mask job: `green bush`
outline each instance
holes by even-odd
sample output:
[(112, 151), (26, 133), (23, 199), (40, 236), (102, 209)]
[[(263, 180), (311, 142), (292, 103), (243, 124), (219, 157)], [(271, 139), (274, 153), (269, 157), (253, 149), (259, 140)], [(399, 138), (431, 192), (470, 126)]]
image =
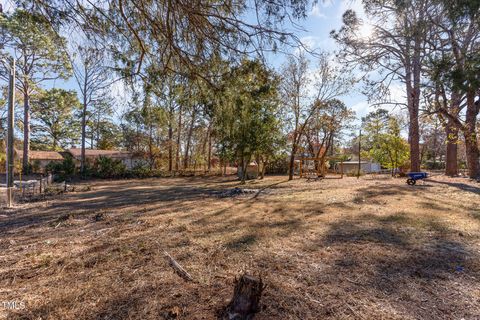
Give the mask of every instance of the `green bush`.
[(56, 178), (56, 180), (63, 181), (71, 179), (75, 174), (75, 165), (74, 161), (72, 157), (65, 157), (63, 161), (61, 162), (50, 162), (46, 167), (46, 172), (54, 174)]
[(125, 177), (130, 178), (137, 178), (141, 179), (144, 178), (161, 177), (165, 177), (169, 176), (169, 173), (160, 169), (150, 169), (149, 165), (144, 165), (138, 164), (140, 165), (137, 165), (131, 169), (126, 171)]
[(41, 166), (41, 164), (39, 160), (35, 160), (31, 165), (31, 169), (33, 173), (37, 173), (40, 172)]
[(125, 176), (127, 172), (127, 168), (126, 167), (121, 160), (109, 158), (109, 157), (100, 156), (95, 162), (94, 169), (94, 175), (100, 178), (120, 178)]
[(154, 171), (149, 168), (150, 167), (139, 165), (138, 165), (134, 167), (129, 171), (129, 177), (136, 178), (144, 178), (153, 177), (154, 175)]
[(87, 161), (85, 161), (84, 168), (83, 167), (83, 172), (80, 171), (79, 173), (82, 179), (89, 178), (95, 176), (95, 170), (94, 166), (93, 166)]

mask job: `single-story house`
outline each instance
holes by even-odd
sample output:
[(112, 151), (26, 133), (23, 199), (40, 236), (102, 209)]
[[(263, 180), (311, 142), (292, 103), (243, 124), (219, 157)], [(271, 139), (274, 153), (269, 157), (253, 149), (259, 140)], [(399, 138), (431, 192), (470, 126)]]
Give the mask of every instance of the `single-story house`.
[[(42, 151), (30, 150), (29, 155), (30, 153), (29, 159), (34, 171), (40, 173), (44, 173), (47, 165), (52, 162), (60, 163), (64, 160), (66, 156), (71, 156), (74, 160), (77, 167), (80, 167), (81, 155), (81, 148), (72, 148), (63, 152), (51, 151)], [(93, 164), (95, 160), (102, 156), (114, 159), (119, 159), (129, 170), (136, 166), (149, 164), (143, 157), (127, 151), (107, 150), (89, 149), (85, 149), (86, 161), (91, 164)], [(15, 158), (20, 164), (23, 160), (23, 151), (15, 149)]]
[[(29, 150), (29, 160), (32, 166), (34, 172), (43, 173), (45, 172), (46, 166), (50, 163), (54, 162), (61, 163), (64, 159), (60, 152), (52, 151), (45, 151)], [(15, 149), (15, 158), (21, 163), (23, 160), (23, 151)]]
[[(85, 149), (85, 158), (88, 163), (92, 164), (101, 156), (120, 160), (125, 165), (127, 169), (131, 169), (137, 166), (147, 165), (146, 160), (142, 157), (131, 152), (125, 151), (111, 150), (89, 149)], [(77, 166), (80, 167), (81, 157), (81, 148), (71, 148), (65, 151), (72, 156), (75, 161)]]
[[(381, 171), (381, 165), (378, 163), (370, 161), (361, 161), (360, 164), (360, 168), (363, 173), (377, 173)], [(358, 166), (359, 164), (357, 159), (357, 161), (353, 160), (355, 161), (347, 161), (343, 162), (343, 172), (346, 173), (353, 172), (357, 172), (358, 170)], [(340, 163), (338, 163), (337, 166), (340, 166)], [(338, 170), (342, 170), (339, 167)]]

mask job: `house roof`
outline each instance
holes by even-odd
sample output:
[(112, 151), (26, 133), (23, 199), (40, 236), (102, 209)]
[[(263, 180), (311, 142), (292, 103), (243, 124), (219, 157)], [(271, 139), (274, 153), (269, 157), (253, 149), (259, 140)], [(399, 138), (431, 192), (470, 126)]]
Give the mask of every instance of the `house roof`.
[[(29, 156), (30, 160), (57, 160), (61, 161), (64, 159), (62, 155), (58, 152), (54, 151), (42, 151), (30, 150), (29, 152)], [(23, 152), (18, 150), (15, 150), (16, 154), (20, 157), (18, 158), (23, 158)]]
[[(348, 165), (352, 164), (350, 165), (356, 165), (354, 164), (358, 165), (358, 160), (354, 161), (345, 161), (342, 163)], [(362, 161), (359, 163), (364, 164), (376, 164), (376, 162), (370, 161)]]
[[(127, 151), (110, 150), (90, 149), (85, 149), (85, 156), (87, 157), (94, 158), (102, 156), (113, 158), (128, 158), (132, 157), (132, 153)], [(81, 156), (81, 148), (72, 148), (67, 150), (74, 158), (80, 158)]]

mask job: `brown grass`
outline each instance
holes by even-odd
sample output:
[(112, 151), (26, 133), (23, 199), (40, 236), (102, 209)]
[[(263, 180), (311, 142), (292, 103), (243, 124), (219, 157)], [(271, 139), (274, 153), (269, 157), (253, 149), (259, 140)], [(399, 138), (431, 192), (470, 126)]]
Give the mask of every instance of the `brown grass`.
[[(258, 194), (222, 199), (216, 193), (239, 185), (233, 178), (195, 178), (187, 178), (94, 182), (91, 191), (71, 193), (54, 200), (26, 205), (4, 213), (0, 219), (0, 301), (23, 301), (26, 308), (19, 310), (7, 310), (0, 305), (0, 318), (23, 319), (214, 319), (218, 310), (227, 304), (233, 290), (233, 278), (243, 271), (262, 275), (267, 286), (258, 319), (478, 319), (480, 312), (480, 187), (468, 180), (436, 177), (424, 185), (406, 186), (404, 179), (345, 178), (341, 180), (330, 179), (314, 182), (299, 180), (288, 182), (285, 177), (270, 177), (262, 181), (249, 182), (246, 187), (262, 189)], [(172, 271), (163, 255), (165, 249), (196, 279), (193, 283), (184, 281)]]

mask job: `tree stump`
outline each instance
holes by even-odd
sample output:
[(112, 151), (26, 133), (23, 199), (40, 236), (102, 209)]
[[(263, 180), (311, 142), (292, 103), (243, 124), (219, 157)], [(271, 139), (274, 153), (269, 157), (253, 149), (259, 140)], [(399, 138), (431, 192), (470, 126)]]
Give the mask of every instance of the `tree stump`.
[(259, 305), (262, 293), (265, 288), (261, 278), (258, 278), (244, 274), (239, 279), (235, 278), (235, 286), (232, 299), (225, 309), (220, 319), (225, 320), (248, 320), (253, 319), (254, 315), (260, 310)]

